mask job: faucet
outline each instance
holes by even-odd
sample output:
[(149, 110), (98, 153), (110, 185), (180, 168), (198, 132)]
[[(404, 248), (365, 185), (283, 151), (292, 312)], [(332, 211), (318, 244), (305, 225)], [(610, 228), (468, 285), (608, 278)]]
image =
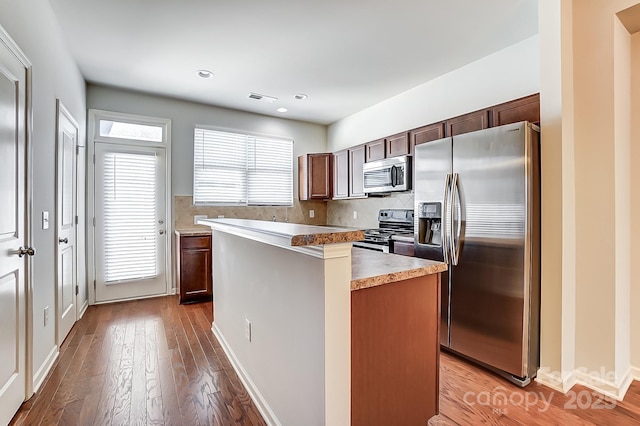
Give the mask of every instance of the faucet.
[(272, 220), (274, 222), (276, 222), (276, 217), (277, 216), (273, 215)]

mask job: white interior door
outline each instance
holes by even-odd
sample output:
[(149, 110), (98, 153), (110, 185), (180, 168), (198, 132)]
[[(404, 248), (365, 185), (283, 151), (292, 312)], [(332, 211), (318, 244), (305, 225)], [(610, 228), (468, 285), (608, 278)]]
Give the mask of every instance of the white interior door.
[(24, 247), (27, 243), (25, 215), (26, 198), (25, 194), (26, 178), (25, 168), (26, 160), (26, 68), (5, 44), (4, 33), (0, 30), (0, 223), (0, 418), (0, 424), (7, 424), (25, 399), (26, 387), (26, 376), (25, 372), (26, 360), (26, 320), (25, 281), (26, 263), (24, 254), (29, 250)]
[(165, 149), (161, 147), (128, 145), (107, 143), (95, 143), (95, 232), (96, 302), (145, 297), (167, 293), (166, 248), (167, 244), (166, 221), (166, 188), (165, 181), (166, 160)]
[(57, 329), (57, 343), (61, 345), (76, 321), (76, 283), (76, 195), (76, 164), (78, 133), (78, 125), (58, 99), (57, 106), (58, 113), (57, 122), (57, 164), (56, 168), (57, 184), (56, 204), (57, 242), (57, 297), (56, 301)]

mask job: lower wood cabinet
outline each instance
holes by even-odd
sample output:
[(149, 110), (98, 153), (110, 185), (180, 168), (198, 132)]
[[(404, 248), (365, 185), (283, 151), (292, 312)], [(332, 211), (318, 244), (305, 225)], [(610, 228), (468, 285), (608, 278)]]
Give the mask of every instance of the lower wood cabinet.
[(427, 425), (430, 418), (438, 414), (439, 409), (440, 307), (441, 274), (434, 274), (358, 290), (351, 291), (351, 426), (394, 425)]
[(212, 239), (211, 235), (190, 235), (176, 231), (176, 273), (177, 285), (179, 290), (180, 304), (212, 300), (212, 254), (211, 243)]

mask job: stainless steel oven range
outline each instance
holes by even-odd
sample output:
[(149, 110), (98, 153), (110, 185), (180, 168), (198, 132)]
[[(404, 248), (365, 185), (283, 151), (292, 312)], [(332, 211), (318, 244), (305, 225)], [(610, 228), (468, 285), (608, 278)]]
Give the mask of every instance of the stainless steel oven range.
[(413, 241), (414, 219), (414, 210), (410, 209), (381, 209), (378, 214), (378, 221), (379, 227), (374, 229), (369, 229), (364, 231), (365, 239), (362, 241), (352, 243), (354, 247), (365, 248), (386, 253), (393, 252), (392, 247), (393, 246), (392, 239)]

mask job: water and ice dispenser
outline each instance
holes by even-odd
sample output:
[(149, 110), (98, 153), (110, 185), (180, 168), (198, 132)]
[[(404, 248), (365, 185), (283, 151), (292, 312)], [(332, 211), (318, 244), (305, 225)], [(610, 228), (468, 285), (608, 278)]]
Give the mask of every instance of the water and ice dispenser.
[(418, 243), (422, 245), (441, 247), (442, 245), (442, 203), (438, 202), (426, 202), (418, 204)]

